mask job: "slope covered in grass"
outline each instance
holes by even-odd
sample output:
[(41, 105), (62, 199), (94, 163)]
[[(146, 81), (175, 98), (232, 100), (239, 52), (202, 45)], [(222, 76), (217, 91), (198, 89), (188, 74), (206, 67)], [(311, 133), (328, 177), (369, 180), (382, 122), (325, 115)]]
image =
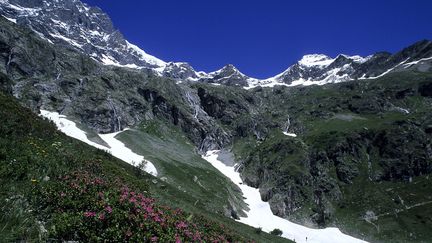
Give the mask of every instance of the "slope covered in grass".
[(254, 229), (226, 220), (227, 226), (223, 225), (221, 219), (214, 221), (198, 212), (169, 208), (151, 197), (158, 192), (156, 186), (150, 186), (156, 179), (115, 158), (106, 152), (91, 147), (59, 132), (52, 123), (37, 116), (27, 109), (20, 106), (11, 96), (0, 93), (0, 188), (1, 213), (0, 224), (0, 233), (5, 241), (23, 240), (28, 241), (62, 240), (123, 241), (212, 241), (252, 241), (254, 237), (259, 241), (278, 241), (277, 237), (264, 234), (254, 234)]

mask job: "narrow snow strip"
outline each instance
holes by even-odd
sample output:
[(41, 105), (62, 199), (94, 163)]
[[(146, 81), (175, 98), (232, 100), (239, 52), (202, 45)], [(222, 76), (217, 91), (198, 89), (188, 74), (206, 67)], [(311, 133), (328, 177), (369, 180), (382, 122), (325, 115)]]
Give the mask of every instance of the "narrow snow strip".
[(88, 144), (99, 149), (105, 150), (110, 153), (114, 156), (132, 165), (136, 165), (142, 161), (146, 162), (144, 169), (147, 173), (157, 176), (157, 171), (154, 165), (149, 161), (144, 159), (144, 157), (133, 152), (133, 151), (126, 147), (124, 143), (123, 143), (114, 137), (123, 131), (114, 133), (106, 134), (98, 134), (109, 146), (109, 148), (91, 141), (88, 138), (85, 131), (82, 130), (77, 127), (75, 122), (68, 120), (65, 116), (60, 114), (56, 112), (52, 112), (44, 110), (41, 110), (41, 116), (45, 117), (53, 121), (57, 125), (58, 129), (67, 135), (67, 136), (72, 137)]
[(283, 132), (284, 135), (293, 137), (297, 137), (297, 135), (293, 133)]
[(41, 11), (41, 8), (30, 8), (22, 7), (18, 5), (15, 5), (11, 3), (8, 1), (0, 1), (1, 4), (7, 3), (7, 7), (9, 8), (17, 11), (22, 15), (26, 14), (31, 16), (36, 15), (38, 11)]
[(344, 234), (337, 228), (313, 229), (293, 223), (287, 220), (274, 215), (271, 210), (269, 203), (261, 201), (259, 190), (243, 184), (239, 173), (235, 171), (234, 167), (227, 166), (222, 162), (218, 160), (218, 150), (212, 150), (214, 151), (209, 151), (202, 157), (223, 174), (227, 177), (242, 190), (245, 201), (249, 206), (250, 209), (247, 213), (247, 217), (241, 217), (239, 221), (248, 225), (255, 227), (260, 227), (267, 232), (277, 228), (283, 231), (282, 237), (297, 241), (298, 242), (309, 243), (344, 243), (348, 242), (352, 243), (361, 242), (366, 242)]
[(400, 66), (405, 63), (405, 62), (409, 60), (409, 58), (407, 58), (407, 59), (403, 61), (395, 66), (389, 69), (383, 73), (377, 76), (374, 77), (362, 78), (359, 79), (377, 79), (384, 76), (385, 75), (389, 73), (395, 69), (396, 68)]
[(430, 58), (423, 58), (416, 61), (411, 62), (403, 64), (404, 68), (407, 68), (413, 65), (418, 64), (418, 63), (423, 61), (432, 60), (432, 57), (428, 57)]
[[(110, 65), (114, 66), (130, 68), (135, 69), (142, 69), (142, 67), (138, 66), (135, 64), (127, 64), (123, 65), (117, 62), (112, 56), (107, 56), (109, 55), (102, 54), (102, 58), (101, 60), (102, 64), (106, 65)], [(94, 56), (97, 57), (97, 56), (98, 55)]]
[(9, 18), (3, 15), (3, 17), (7, 19), (7, 20), (12, 22), (16, 24), (17, 22), (17, 20), (12, 18)]
[(58, 39), (61, 39), (80, 49), (82, 49), (83, 45), (80, 44), (74, 40), (73, 40), (62, 35), (57, 33), (49, 33), (50, 35), (51, 36)]

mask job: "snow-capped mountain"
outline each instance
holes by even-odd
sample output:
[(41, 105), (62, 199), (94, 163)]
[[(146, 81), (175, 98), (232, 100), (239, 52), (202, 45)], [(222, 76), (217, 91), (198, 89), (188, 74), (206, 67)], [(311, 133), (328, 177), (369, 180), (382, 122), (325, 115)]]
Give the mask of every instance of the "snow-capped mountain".
[(291, 86), (335, 83), (359, 79), (373, 79), (389, 73), (415, 67), (424, 62), (432, 62), (432, 41), (421, 41), (393, 55), (386, 52), (381, 52), (365, 57), (357, 56), (339, 55), (333, 58), (322, 54), (305, 55), (302, 59), (289, 67), (282, 73), (268, 79), (258, 79), (249, 77), (230, 64), (217, 71), (208, 73), (195, 71), (192, 66), (184, 62), (166, 62), (147, 53), (124, 38), (120, 31), (116, 30), (107, 14), (97, 7), (91, 7), (77, 0), (57, 0), (53, 1), (45, 0), (0, 0), (0, 14), (16, 24), (27, 26), (50, 42), (76, 49), (90, 56), (94, 59), (106, 65), (113, 65), (139, 69), (146, 68), (153, 70), (157, 75), (168, 77), (181, 81), (194, 81), (244, 87), (248, 89), (259, 86), (268, 87), (279, 85)]
[(115, 29), (108, 15), (100, 9), (96, 7), (91, 7), (77, 0), (35, 0), (31, 1), (25, 0), (0, 0), (0, 14), (4, 16), (8, 19), (18, 24), (27, 26), (44, 38), (50, 42), (71, 47), (79, 50), (89, 55), (95, 59), (105, 64), (132, 67), (160, 68), (166, 66), (165, 62), (155, 57), (148, 54), (136, 46), (128, 42), (119, 31)]
[(321, 54), (312, 54), (304, 56), (296, 63), (280, 74), (264, 80), (259, 80), (254, 83), (250, 83), (248, 88), (259, 86), (290, 85), (288, 86), (305, 85), (333, 83), (347, 81), (352, 79), (352, 74), (355, 73), (357, 67), (371, 59), (372, 56), (365, 57), (357, 56), (350, 56), (341, 54), (334, 58)]
[(156, 71), (163, 76), (171, 78), (178, 80), (183, 80), (196, 81), (200, 79), (208, 76), (205, 72), (199, 72), (195, 71), (191, 65), (185, 62), (168, 62), (164, 67), (158, 68), (157, 67)]
[(246, 88), (252, 88), (258, 86), (267, 86), (269, 87), (277, 85), (293, 86), (302, 85), (321, 85), (341, 82), (359, 79), (375, 79), (391, 72), (402, 71), (408, 68), (415, 68), (414, 66), (425, 62), (432, 63), (432, 41), (424, 40), (416, 43), (393, 55), (386, 52), (380, 52), (366, 57), (356, 56), (350, 56), (342, 54), (334, 58), (321, 54), (306, 55), (299, 61), (291, 66), (282, 73), (270, 78), (263, 80), (255, 80), (255, 82), (250, 82)]
[(32, 1), (24, 0), (0, 0), (0, 14), (9, 20), (19, 25), (26, 26), (48, 41), (55, 44), (66, 46), (76, 49), (90, 56), (94, 59), (106, 65), (112, 65), (133, 68), (150, 68), (160, 75), (180, 80), (196, 81), (203, 78), (211, 78), (214, 77), (203, 72), (197, 72), (188, 63), (182, 62), (165, 62), (160, 59), (148, 54), (137, 46), (127, 41), (121, 33), (114, 26), (109, 16), (97, 7), (91, 7), (84, 3), (78, 0), (36, 0)]

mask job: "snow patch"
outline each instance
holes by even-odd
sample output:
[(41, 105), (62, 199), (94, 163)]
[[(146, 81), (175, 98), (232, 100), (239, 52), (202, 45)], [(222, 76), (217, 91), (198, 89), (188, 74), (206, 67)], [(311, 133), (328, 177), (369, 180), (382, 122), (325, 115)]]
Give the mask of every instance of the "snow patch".
[(76, 41), (62, 35), (58, 33), (50, 33), (50, 36), (55, 37), (53, 38), (61, 39), (80, 49), (82, 49), (82, 45), (76, 42)]
[(144, 156), (138, 155), (128, 148), (122, 142), (115, 138), (118, 134), (129, 129), (126, 129), (119, 132), (107, 134), (99, 134), (99, 137), (109, 145), (109, 148), (91, 141), (88, 138), (85, 131), (82, 130), (77, 127), (75, 122), (67, 119), (67, 117), (56, 112), (52, 112), (45, 110), (40, 110), (42, 116), (47, 118), (53, 121), (57, 125), (58, 129), (67, 135), (67, 136), (72, 137), (88, 144), (99, 149), (104, 150), (110, 153), (114, 156), (130, 164), (135, 165), (143, 161), (147, 162), (144, 168), (146, 172), (155, 176), (158, 174), (155, 166), (149, 161), (144, 159)]
[(7, 20), (16, 24), (17, 22), (17, 20), (12, 18), (9, 18), (3, 15), (2, 14), (3, 17), (7, 19)]
[(327, 66), (332, 63), (335, 59), (333, 59), (325, 55), (321, 54), (310, 54), (302, 57), (302, 58), (298, 63), (301, 65), (309, 67), (316, 66)]
[(128, 49), (132, 51), (137, 55), (142, 58), (145, 62), (161, 67), (165, 67), (166, 66), (166, 62), (162, 61), (162, 60), (157, 58), (153, 56), (148, 54), (137, 46), (126, 41), (126, 45)]
[(406, 68), (407, 68), (413, 65), (418, 64), (418, 63), (423, 61), (432, 60), (432, 57), (428, 57), (430, 58), (423, 58), (416, 61), (411, 62), (403, 64), (403, 67)]
[(294, 133), (283, 132), (284, 135), (292, 137), (296, 137), (298, 136)]
[(383, 73), (377, 76), (373, 77), (367, 77), (369, 78), (362, 77), (358, 79), (377, 79), (384, 76), (385, 75), (389, 73), (395, 69), (396, 68), (402, 65), (407, 61), (410, 59), (408, 57), (407, 59), (398, 64), (393, 67), (389, 69)]
[(245, 224), (255, 227), (261, 227), (263, 231), (269, 232), (277, 227), (279, 229), (283, 231), (282, 237), (294, 240), (297, 242), (310, 243), (342, 243), (351, 242), (349, 243), (366, 242), (344, 234), (337, 228), (313, 229), (293, 223), (287, 220), (274, 215), (271, 210), (268, 202), (263, 202), (258, 189), (250, 187), (242, 183), (239, 172), (235, 171), (235, 166), (233, 167), (227, 166), (218, 159), (219, 150), (214, 150), (212, 151), (208, 151), (205, 155), (201, 156), (210, 163), (214, 167), (227, 177), (242, 190), (245, 201), (249, 206), (249, 210), (247, 213), (247, 217), (240, 217), (239, 221)]
[(6, 6), (8, 7), (19, 12), (21, 16), (22, 15), (27, 15), (32, 16), (37, 15), (40, 10), (41, 12), (41, 9), (39, 8), (28, 8), (17, 5), (12, 4), (8, 1), (1, 1), (0, 3), (5, 3), (9, 4)]
[[(136, 69), (140, 69), (143, 67), (140, 67), (135, 64), (124, 64), (124, 65), (117, 62), (112, 56), (107, 56), (109, 55), (102, 54), (102, 58), (100, 61), (105, 65), (110, 65), (114, 66), (130, 68)], [(96, 58), (97, 56), (97, 54), (92, 53), (91, 56)]]
[(99, 134), (100, 137), (111, 147), (109, 150), (113, 156), (114, 156), (130, 164), (135, 165), (141, 162), (141, 161), (145, 161), (146, 162), (144, 170), (148, 173), (153, 174), (151, 175), (157, 176), (157, 171), (154, 165), (149, 161), (144, 159), (144, 156), (139, 155), (133, 152), (133, 151), (126, 147), (124, 143), (115, 138), (117, 134), (130, 129), (126, 129), (124, 130), (119, 132), (107, 134)]
[(348, 58), (353, 60), (354, 62), (362, 64), (360, 63), (364, 63), (369, 60), (374, 56), (372, 55), (370, 55), (366, 57), (362, 57), (358, 55), (353, 55), (355, 56), (348, 56)]
[(368, 56), (364, 57), (358, 55), (350, 56), (342, 54), (335, 58), (330, 57), (322, 54), (312, 54), (306, 55), (299, 61), (298, 60), (298, 65), (291, 66), (283, 72), (273, 77), (265, 79), (252, 79), (248, 80), (248, 86), (244, 89), (251, 89), (257, 87), (291, 86), (295, 86), (324, 85), (330, 83), (336, 83), (348, 81), (353, 80), (347, 73), (340, 75), (337, 73), (348, 70), (352, 68), (351, 64), (345, 64), (344, 66), (332, 69), (328, 71), (320, 77), (313, 79), (306, 79), (302, 77), (302, 73), (300, 73), (300, 78), (293, 81), (289, 84), (282, 82), (282, 78), (287, 74), (288, 74), (296, 67), (302, 70), (305, 70), (309, 68), (316, 68), (323, 69), (327, 67), (336, 60), (339, 56), (343, 56), (348, 59), (350, 59), (355, 63), (363, 63), (367, 61), (373, 57), (373, 55)]
[(55, 25), (59, 26), (64, 29), (68, 31), (70, 27), (70, 26), (63, 22), (55, 19), (51, 19), (51, 20)]

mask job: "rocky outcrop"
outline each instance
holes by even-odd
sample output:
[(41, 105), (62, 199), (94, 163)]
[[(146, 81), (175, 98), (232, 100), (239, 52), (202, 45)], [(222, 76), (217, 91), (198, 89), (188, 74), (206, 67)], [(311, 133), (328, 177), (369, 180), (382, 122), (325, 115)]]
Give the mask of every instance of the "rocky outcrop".
[(418, 91), (422, 96), (427, 97), (432, 97), (432, 82), (428, 82), (430, 83), (425, 83), (421, 84), (419, 88), (418, 87)]

